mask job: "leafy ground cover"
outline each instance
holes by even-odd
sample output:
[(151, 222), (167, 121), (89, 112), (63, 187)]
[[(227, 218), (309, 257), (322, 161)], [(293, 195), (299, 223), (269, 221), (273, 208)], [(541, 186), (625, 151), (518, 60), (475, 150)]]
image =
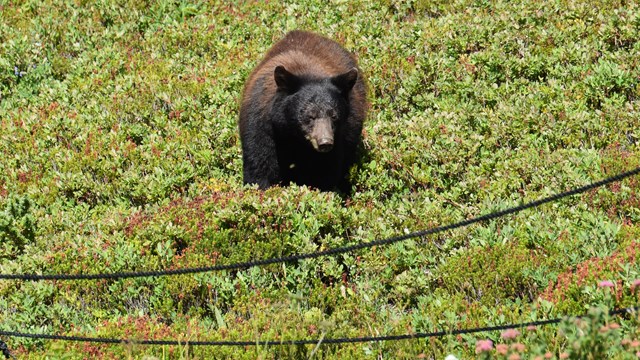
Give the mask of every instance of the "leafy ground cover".
[[(0, 1), (0, 273), (90, 273), (185, 268), (279, 256), (359, 243), (465, 219), (572, 188), (640, 166), (640, 7), (633, 1), (386, 1), (222, 2), (68, 1)], [(83, 358), (181, 359), (228, 358), (445, 358), (634, 358), (640, 349), (637, 313), (611, 318), (602, 309), (637, 305), (640, 274), (640, 181), (637, 177), (530, 211), (433, 236), (339, 256), (243, 270), (168, 277), (93, 281), (0, 281), (0, 330), (39, 333), (146, 339), (257, 341), (393, 335), (519, 322), (588, 312), (590, 317), (537, 328), (426, 339), (340, 345), (215, 348), (180, 346), (101, 345), (3, 337), (17, 357), (26, 359)], [(363, 155), (351, 172), (354, 192), (348, 198), (295, 186), (260, 191), (242, 185), (240, 145), (236, 126), (238, 101), (244, 80), (268, 48), (290, 29), (314, 30), (337, 40), (356, 55), (368, 79), (371, 107), (365, 127)]]

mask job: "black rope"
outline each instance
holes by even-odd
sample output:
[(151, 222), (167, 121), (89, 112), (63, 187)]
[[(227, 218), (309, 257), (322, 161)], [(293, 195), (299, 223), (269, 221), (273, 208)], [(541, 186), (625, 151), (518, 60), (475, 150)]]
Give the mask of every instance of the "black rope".
[(638, 168), (574, 189), (504, 210), (498, 211), (452, 224), (433, 228), (388, 238), (311, 253), (299, 254), (283, 257), (266, 259), (232, 264), (203, 267), (166, 270), (131, 272), (122, 272), (98, 274), (47, 274), (43, 275), (33, 274), (0, 274), (0, 279), (8, 279), (38, 281), (43, 280), (82, 280), (115, 279), (162, 276), (188, 274), (226, 270), (237, 270), (273, 264), (290, 262), (327, 256), (333, 256), (357, 250), (395, 243), (409, 239), (443, 232), (516, 213), (567, 197), (585, 192), (623, 179), (640, 173), (640, 166)]
[(3, 356), (4, 354), (5, 359), (15, 359), (15, 358), (11, 353), (7, 344), (1, 339), (0, 340), (0, 352)]
[[(438, 337), (450, 335), (468, 334), (520, 328), (524, 328), (530, 326), (541, 326), (560, 323), (564, 318), (555, 318), (553, 319), (543, 320), (520, 323), (464, 329), (456, 329), (448, 331), (442, 331), (397, 335), (348, 338), (337, 338), (306, 340), (231, 341), (205, 341), (151, 340), (135, 340), (129, 339), (107, 338), (39, 334), (5, 331), (0, 330), (0, 335), (4, 336), (37, 339), (58, 340), (110, 344), (131, 343), (141, 345), (170, 345), (179, 346), (188, 344), (194, 346), (251, 346), (264, 345), (268, 346), (289, 345), (311, 345), (320, 343), (325, 344), (334, 344), (357, 343), (384, 341), (394, 341)], [(629, 307), (608, 311), (611, 316), (637, 311), (638, 307)], [(574, 318), (582, 318), (587, 315), (579, 315)]]

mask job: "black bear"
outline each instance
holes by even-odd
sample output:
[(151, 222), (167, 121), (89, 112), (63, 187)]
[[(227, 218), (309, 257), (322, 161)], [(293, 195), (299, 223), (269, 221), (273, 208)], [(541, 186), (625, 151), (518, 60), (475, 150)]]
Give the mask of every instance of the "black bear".
[(248, 78), (243, 93), (239, 116), (239, 126), (243, 155), (243, 175), (245, 184), (257, 184), (261, 190), (277, 184), (287, 185), (291, 182), (324, 190), (338, 190), (348, 193), (350, 186), (347, 180), (349, 168), (355, 162), (356, 151), (361, 139), (362, 126), (368, 106), (364, 81), (353, 56), (334, 41), (307, 31), (292, 31), (272, 47)]

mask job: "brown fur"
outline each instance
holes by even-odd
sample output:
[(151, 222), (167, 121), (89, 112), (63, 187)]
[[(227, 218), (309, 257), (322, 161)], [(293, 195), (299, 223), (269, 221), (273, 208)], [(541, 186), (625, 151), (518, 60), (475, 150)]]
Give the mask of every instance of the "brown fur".
[[(277, 65), (282, 65), (290, 72), (297, 75), (304, 75), (314, 78), (330, 77), (343, 73), (357, 66), (355, 58), (349, 54), (345, 54), (344, 50), (334, 41), (310, 32), (296, 30), (290, 32), (270, 49), (263, 59), (250, 75), (244, 89), (242, 99), (242, 106), (247, 106), (252, 99), (251, 95), (257, 79), (266, 79), (259, 103), (261, 107), (267, 108), (276, 91), (276, 84), (273, 78), (273, 71)], [(351, 92), (350, 101), (362, 118), (368, 107), (363, 81), (361, 80), (360, 89)], [(363, 78), (361, 70), (358, 77)], [(241, 121), (240, 127), (244, 126)]]

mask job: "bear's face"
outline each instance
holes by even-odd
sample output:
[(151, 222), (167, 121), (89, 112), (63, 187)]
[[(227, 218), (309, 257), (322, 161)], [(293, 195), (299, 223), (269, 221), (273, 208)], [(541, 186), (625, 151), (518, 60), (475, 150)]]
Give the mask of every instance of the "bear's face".
[(278, 90), (286, 94), (285, 114), (290, 129), (294, 128), (300, 137), (304, 137), (316, 151), (323, 153), (330, 152), (333, 148), (336, 129), (345, 121), (349, 114), (348, 100), (349, 94), (358, 77), (358, 72), (355, 68), (343, 74), (323, 79), (305, 79), (288, 72), (283, 66), (275, 67), (274, 75)]

